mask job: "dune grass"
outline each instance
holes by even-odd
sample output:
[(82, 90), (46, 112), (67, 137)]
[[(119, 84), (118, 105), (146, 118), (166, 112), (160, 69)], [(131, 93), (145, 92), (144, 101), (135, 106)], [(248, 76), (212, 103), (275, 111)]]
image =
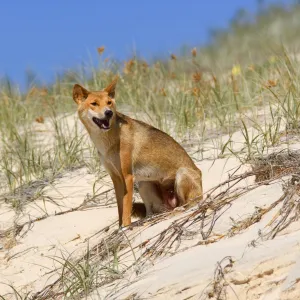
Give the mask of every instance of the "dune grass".
[[(120, 111), (124, 107), (139, 119), (146, 119), (153, 125), (167, 132), (180, 141), (192, 135), (201, 143), (211, 138), (211, 132), (230, 136), (233, 132), (241, 130), (245, 140), (244, 147), (239, 153), (246, 153), (246, 160), (270, 147), (275, 145), (278, 141), (282, 127), (286, 126), (291, 130), (298, 130), (300, 113), (299, 104), (299, 63), (287, 49), (282, 48), (282, 52), (276, 56), (268, 57), (262, 65), (233, 65), (231, 69), (221, 73), (213, 72), (200, 72), (195, 55), (185, 59), (195, 70), (187, 73), (181, 73), (175, 57), (166, 66), (159, 62), (149, 66), (136, 58), (127, 62), (118, 84), (116, 100)], [(25, 96), (7, 82), (1, 89), (0, 101), (2, 105), (0, 120), (1, 142), (0, 152), (1, 188), (8, 188), (12, 193), (17, 187), (42, 178), (52, 178), (63, 171), (86, 163), (83, 153), (88, 150), (89, 156), (95, 159), (93, 148), (83, 141), (84, 136), (78, 132), (79, 121), (71, 125), (66, 121), (68, 113), (75, 114), (76, 107), (71, 98), (73, 82), (80, 82), (93, 91), (105, 87), (114, 75), (109, 67), (92, 73), (92, 77), (84, 81), (77, 79), (70, 82), (59, 82), (49, 89), (33, 87)], [(39, 132), (37, 125), (44, 122), (49, 123), (50, 132), (49, 141), (38, 142), (39, 137), (47, 136), (46, 132)], [(227, 143), (218, 143), (219, 155), (234, 153), (229, 139)], [(264, 120), (260, 120), (259, 110), (265, 110)], [(253, 127), (256, 135), (252, 135)]]

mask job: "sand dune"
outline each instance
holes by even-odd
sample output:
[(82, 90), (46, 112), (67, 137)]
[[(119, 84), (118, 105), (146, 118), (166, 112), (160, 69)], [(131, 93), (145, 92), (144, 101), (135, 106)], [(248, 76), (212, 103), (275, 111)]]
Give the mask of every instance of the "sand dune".
[[(208, 141), (205, 145), (204, 159), (195, 162), (202, 171), (206, 203), (221, 203), (215, 215), (208, 208), (207, 215), (202, 215), (202, 223), (199, 207), (164, 215), (142, 223), (130, 230), (118, 231), (117, 224), (117, 209), (110, 179), (106, 174), (96, 185), (96, 195), (93, 195), (95, 175), (90, 174), (85, 167), (67, 173), (45, 188), (43, 198), (27, 204), (24, 210), (18, 215), (5, 203), (0, 203), (0, 294), (9, 299), (10, 284), (24, 293), (29, 292), (33, 295), (58, 279), (61, 274), (62, 258), (80, 258), (89, 247), (93, 253), (91, 262), (96, 265), (103, 257), (95, 252), (99, 244), (99, 253), (110, 243), (110, 239), (122, 241), (118, 244), (118, 277), (107, 276), (100, 287), (89, 294), (88, 299), (265, 299), (300, 299), (300, 224), (297, 217), (273, 238), (270, 234), (276, 226), (286, 200), (279, 201), (284, 194), (283, 185), (290, 181), (290, 175), (264, 184), (256, 184), (253, 176), (246, 176), (233, 186), (232, 181), (217, 187), (229, 179), (251, 171), (250, 165), (242, 165), (236, 157), (217, 158), (213, 143)], [(241, 137), (238, 131), (232, 138), (238, 150)], [(194, 147), (187, 147), (190, 154), (196, 153)], [(58, 285), (53, 285), (53, 291), (59, 290)], [(299, 144), (293, 144), (294, 149), (299, 149)], [(173, 243), (167, 241), (168, 236)], [(160, 248), (164, 242), (165, 248)]]

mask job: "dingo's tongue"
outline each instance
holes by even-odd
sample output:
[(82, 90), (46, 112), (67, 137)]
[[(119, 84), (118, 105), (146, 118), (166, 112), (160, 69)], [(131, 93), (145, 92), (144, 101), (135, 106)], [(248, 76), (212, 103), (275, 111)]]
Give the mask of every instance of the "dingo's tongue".
[(109, 120), (105, 119), (100, 119), (95, 117), (91, 118), (93, 119), (94, 123), (100, 127), (101, 129), (105, 129), (106, 130), (110, 128), (109, 125)]
[(102, 127), (105, 129), (108, 129), (109, 127), (109, 120), (103, 120), (101, 126)]

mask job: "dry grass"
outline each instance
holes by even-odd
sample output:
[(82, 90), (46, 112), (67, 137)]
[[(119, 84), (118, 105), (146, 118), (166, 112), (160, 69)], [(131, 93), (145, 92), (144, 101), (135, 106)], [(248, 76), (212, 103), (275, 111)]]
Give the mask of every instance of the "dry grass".
[(284, 194), (281, 200), (282, 204), (281, 208), (277, 212), (267, 226), (266, 232), (263, 234), (263, 238), (272, 239), (274, 238), (283, 231), (290, 226), (293, 222), (297, 222), (300, 218), (300, 182), (299, 173), (293, 174), (292, 178), (283, 186)]
[(219, 262), (217, 262), (217, 265), (215, 269), (212, 282), (209, 285), (203, 292), (199, 299), (203, 300), (206, 299), (210, 299), (223, 300), (227, 299), (227, 289), (230, 285), (230, 288), (234, 291), (230, 284), (226, 278), (226, 273), (230, 272), (230, 271), (233, 267), (234, 263), (233, 259), (230, 257), (225, 257)]
[(300, 172), (300, 151), (291, 151), (287, 149), (283, 149), (285, 150), (277, 151), (267, 156), (258, 158), (252, 162), (253, 172), (257, 173), (256, 178), (256, 182), (259, 182), (271, 179), (283, 177), (283, 176), (298, 173)]

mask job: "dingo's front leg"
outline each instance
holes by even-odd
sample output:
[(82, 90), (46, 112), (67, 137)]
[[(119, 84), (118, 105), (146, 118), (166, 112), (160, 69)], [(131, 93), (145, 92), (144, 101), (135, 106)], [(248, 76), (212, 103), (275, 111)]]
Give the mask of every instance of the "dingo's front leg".
[(125, 180), (126, 189), (125, 194), (123, 198), (123, 207), (122, 222), (122, 226), (127, 226), (131, 224), (132, 205), (133, 189), (133, 177), (131, 174), (127, 174), (129, 175), (126, 175)]
[(125, 189), (126, 191), (125, 185), (122, 179), (117, 177), (112, 176), (113, 186), (114, 184), (115, 193), (117, 202), (119, 221), (119, 226), (122, 226), (123, 206), (123, 200), (125, 193)]

